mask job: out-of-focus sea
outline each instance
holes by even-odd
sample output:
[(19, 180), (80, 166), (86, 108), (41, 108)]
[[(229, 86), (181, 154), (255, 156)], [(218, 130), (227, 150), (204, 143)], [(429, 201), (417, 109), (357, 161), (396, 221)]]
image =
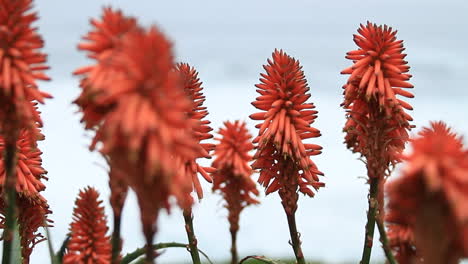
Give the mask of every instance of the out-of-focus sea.
[[(416, 128), (413, 135), (431, 120), (444, 120), (457, 132), (468, 135), (468, 23), (467, 18), (468, 4), (463, 1), (319, 1), (181, 1), (90, 1), (60, 1), (40, 0), (35, 4), (42, 18), (38, 24), (46, 42), (46, 52), (50, 54), (51, 74), (53, 81), (43, 84), (42, 88), (55, 96), (42, 107), (46, 139), (42, 144), (44, 167), (50, 172), (45, 194), (54, 213), (51, 217), (55, 222), (51, 231), (54, 248), (59, 247), (68, 229), (75, 197), (79, 189), (89, 185), (97, 186), (105, 200), (109, 194), (105, 164), (98, 154), (86, 150), (92, 135), (84, 131), (79, 122), (80, 116), (71, 102), (79, 94), (78, 81), (70, 75), (73, 70), (88, 63), (84, 53), (79, 53), (75, 48), (81, 36), (90, 29), (88, 18), (99, 16), (102, 3), (120, 7), (127, 13), (140, 17), (143, 24), (156, 23), (174, 41), (176, 60), (190, 63), (197, 68), (202, 81), (212, 127), (217, 131), (224, 120), (245, 120), (254, 135), (257, 131), (248, 115), (257, 111), (250, 105), (257, 95), (254, 89), (263, 66), (275, 48), (280, 48), (300, 61), (311, 89), (312, 99), (319, 112), (315, 127), (321, 130), (323, 136), (310, 141), (323, 146), (323, 154), (312, 158), (325, 175), (322, 179), (327, 185), (314, 198), (300, 197), (297, 218), (304, 253), (307, 259), (334, 262), (351, 261), (358, 262), (362, 249), (367, 201), (364, 164), (343, 145), (344, 112), (339, 106), (342, 101), (342, 86), (347, 78), (339, 73), (352, 63), (344, 58), (346, 52), (357, 48), (351, 39), (358, 26), (368, 20), (377, 23), (385, 23), (399, 30), (397, 37), (404, 40), (416, 98), (407, 100), (414, 108), (412, 114)], [(246, 208), (241, 217), (238, 246), (240, 256), (259, 254), (273, 258), (292, 257), (293, 253), (288, 243), (289, 237), (286, 219), (277, 194), (260, 195), (261, 205)], [(225, 210), (220, 196), (212, 193), (209, 184), (204, 184), (205, 198), (194, 206), (194, 223), (199, 247), (215, 260), (229, 259), (230, 240)], [(124, 251), (128, 252), (143, 245), (139, 222), (139, 214), (134, 195), (130, 194), (124, 213), (123, 225)], [(155, 240), (159, 242), (186, 242), (183, 219), (179, 210), (175, 209), (169, 215), (162, 213), (158, 225), (159, 231)], [(190, 255), (183, 249), (167, 249), (158, 259), (159, 263), (190, 262)], [(33, 255), (31, 263), (47, 263), (47, 244), (41, 243)], [(380, 262), (384, 257), (376, 235), (373, 259)], [(105, 201), (104, 205), (111, 221), (109, 204)]]

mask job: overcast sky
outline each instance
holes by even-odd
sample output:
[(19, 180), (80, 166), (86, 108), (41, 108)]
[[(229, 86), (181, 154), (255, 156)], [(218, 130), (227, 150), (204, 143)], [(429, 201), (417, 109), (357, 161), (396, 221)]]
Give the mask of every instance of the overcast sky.
[[(98, 154), (87, 151), (91, 135), (83, 130), (77, 108), (70, 103), (79, 93), (78, 80), (70, 75), (73, 70), (88, 63), (84, 53), (76, 51), (76, 46), (82, 36), (90, 29), (89, 18), (100, 16), (104, 4), (121, 8), (125, 14), (136, 16), (143, 25), (156, 24), (172, 40), (177, 60), (190, 63), (198, 69), (200, 78), (204, 82), (206, 101), (213, 127), (217, 131), (224, 120), (246, 120), (252, 133), (257, 133), (247, 115), (256, 111), (250, 104), (257, 96), (254, 87), (264, 64), (275, 48), (281, 48), (299, 60), (303, 66), (319, 116), (314, 126), (321, 130), (323, 136), (313, 142), (324, 146), (323, 154), (313, 159), (325, 174), (323, 180), (327, 186), (319, 191), (315, 198), (301, 197), (297, 214), (298, 228), (302, 235), (304, 253), (307, 259), (319, 259), (337, 262), (346, 260), (357, 261), (361, 254), (365, 222), (367, 186), (361, 177), (365, 175), (364, 165), (345, 148), (341, 131), (344, 121), (344, 112), (339, 106), (342, 100), (342, 86), (347, 78), (338, 73), (352, 63), (344, 58), (346, 52), (357, 48), (351, 39), (358, 26), (368, 20), (380, 24), (386, 23), (398, 30), (397, 38), (404, 39), (416, 98), (408, 101), (416, 108), (412, 113), (418, 128), (429, 124), (429, 120), (444, 120), (458, 132), (468, 135), (467, 107), (468, 89), (468, 4), (464, 1), (431, 1), (425, 0), (367, 1), (357, 0), (337, 1), (269, 1), (265, 0), (211, 1), (107, 1), (85, 0), (75, 1), (41, 0), (35, 2), (35, 9), (39, 11), (40, 20), (37, 24), (46, 42), (52, 81), (41, 85), (42, 89), (54, 95), (42, 108), (46, 140), (41, 144), (45, 168), (49, 171), (46, 196), (54, 213), (51, 218), (56, 222), (52, 231), (52, 244), (58, 249), (67, 232), (76, 195), (79, 189), (91, 184), (100, 190), (111, 222), (105, 164)], [(285, 216), (276, 193), (267, 197), (261, 196), (261, 205), (246, 209), (241, 217), (238, 249), (241, 256), (252, 254), (263, 254), (273, 258), (292, 256)], [(226, 213), (220, 202), (220, 196), (211, 194), (210, 185), (204, 184), (206, 198), (195, 206), (195, 227), (200, 247), (216, 260), (228, 259), (230, 245)], [(123, 230), (124, 250), (128, 252), (142, 245), (138, 212), (134, 196), (130, 195), (124, 214)], [(181, 213), (175, 209), (170, 216), (163, 214), (159, 222), (158, 242), (186, 242)], [(183, 250), (169, 249), (160, 258), (160, 263), (191, 260), (189, 254)], [(44, 263), (47, 255), (46, 243), (41, 243), (33, 255), (32, 263)], [(384, 258), (377, 240), (373, 255), (375, 260)]]

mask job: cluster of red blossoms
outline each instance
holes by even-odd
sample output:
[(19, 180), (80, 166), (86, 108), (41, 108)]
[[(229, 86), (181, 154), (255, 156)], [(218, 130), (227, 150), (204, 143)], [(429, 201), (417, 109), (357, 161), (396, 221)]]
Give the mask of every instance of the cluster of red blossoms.
[(215, 159), (211, 166), (217, 170), (213, 174), (213, 190), (219, 190), (222, 194), (226, 202), (226, 207), (229, 212), (229, 220), (231, 227), (231, 232), (236, 232), (239, 228), (238, 224), (239, 220), (239, 216), (243, 208), (249, 205), (259, 203), (254, 197), (259, 195), (255, 182), (251, 178), (253, 171), (249, 164), (252, 158), (248, 153), (253, 149), (253, 145), (250, 140), (252, 136), (248, 132), (245, 123), (238, 121), (233, 122), (225, 122), (224, 127), (219, 129), (220, 138), (215, 138), (219, 141), (214, 152)]
[[(347, 111), (347, 119), (344, 129), (346, 133), (345, 142), (350, 149), (370, 158), (376, 155), (383, 155), (384, 166), (397, 163), (399, 154), (404, 150), (405, 144), (409, 138), (408, 131), (413, 127), (409, 123), (413, 118), (404, 111), (412, 109), (411, 105), (395, 96), (399, 95), (409, 98), (413, 98), (413, 94), (403, 89), (414, 87), (407, 81), (412, 77), (407, 73), (410, 68), (405, 60), (406, 54), (402, 53), (404, 49), (402, 40), (396, 40), (397, 31), (393, 31), (391, 27), (378, 26), (369, 22), (365, 26), (361, 25), (358, 30), (359, 34), (354, 35), (354, 41), (360, 49), (348, 52), (346, 58), (353, 61), (353, 65), (340, 73), (350, 75), (347, 82), (343, 87), (344, 91), (344, 101), (342, 105)], [(381, 153), (371, 152), (374, 148), (379, 148)], [(375, 178), (379, 175), (370, 175)]]
[[(43, 72), (49, 67), (45, 65), (46, 55), (40, 51), (44, 43), (36, 28), (32, 25), (38, 18), (36, 13), (30, 11), (32, 7), (32, 0), (1, 0), (0, 25), (0, 39), (2, 44), (0, 48), (0, 103), (2, 107), (0, 115), (0, 225), (5, 229), (2, 237), (5, 241), (12, 239), (5, 225), (8, 208), (5, 198), (9, 188), (14, 188), (16, 192), (16, 220), (19, 226), (22, 262), (29, 263), (29, 257), (35, 245), (45, 239), (38, 231), (40, 227), (48, 226), (51, 221), (47, 218), (51, 212), (46, 200), (41, 193), (46, 188), (42, 181), (47, 173), (42, 167), (41, 151), (37, 147), (37, 141), (45, 139), (39, 130), (42, 125), (40, 113), (37, 109), (37, 103), (43, 103), (45, 98), (50, 98), (50, 95), (38, 89), (37, 80), (50, 80)], [(14, 154), (12, 173), (8, 167), (6, 153)], [(7, 179), (10, 172), (14, 179)]]
[(110, 239), (107, 235), (108, 230), (106, 218), (104, 212), (104, 207), (99, 199), (99, 194), (93, 187), (88, 187), (79, 193), (75, 203), (75, 207), (73, 213), (73, 221), (70, 225), (70, 239), (67, 246), (67, 252), (62, 259), (64, 264), (88, 263), (105, 264), (111, 263), (111, 248)]
[(121, 189), (128, 185), (136, 192), (141, 211), (144, 232), (149, 243), (155, 231), (154, 224), (160, 208), (169, 208), (169, 196), (176, 196), (180, 207), (189, 208), (193, 201), (190, 194), (194, 187), (200, 199), (203, 194), (196, 173), (201, 174), (207, 181), (212, 182), (208, 173), (213, 172), (212, 168), (199, 166), (194, 160), (201, 157), (209, 158), (209, 152), (214, 148), (213, 144), (200, 143), (203, 140), (211, 138), (209, 123), (205, 118), (208, 113), (202, 105), (205, 100), (196, 70), (187, 64), (174, 64), (171, 44), (161, 32), (154, 26), (148, 29), (139, 26), (134, 18), (124, 16), (121, 12), (105, 8), (101, 21), (91, 20), (94, 30), (84, 37), (85, 41), (79, 45), (79, 49), (87, 51), (96, 64), (78, 69), (74, 72), (81, 77), (82, 93), (75, 102), (83, 112), (82, 120), (88, 128), (96, 132), (91, 148), (97, 148), (107, 159), (112, 170), (116, 170), (111, 181), (120, 182)]
[(38, 18), (37, 14), (29, 11), (32, 7), (32, 0), (1, 0), (0, 5), (3, 11), (0, 14), (0, 38), (2, 42), (0, 49), (0, 102), (3, 106), (3, 110), (0, 114), (0, 131), (5, 136), (9, 136), (19, 128), (27, 129), (33, 132), (30, 136), (38, 136), (36, 126), (43, 124), (35, 106), (37, 102), (43, 103), (45, 98), (51, 98), (50, 95), (42, 91), (38, 90), (37, 80), (49, 80), (49, 78), (42, 72), (50, 67), (45, 64), (46, 60), (46, 54), (39, 52), (44, 43), (41, 36), (37, 33), (37, 29), (32, 25)]
[(400, 263), (410, 263), (415, 259), (424, 258), (424, 263), (457, 263), (462, 257), (468, 257), (468, 183), (466, 179), (468, 172), (468, 149), (463, 145), (462, 138), (453, 132), (442, 122), (433, 122), (429, 128), (423, 128), (418, 137), (411, 140), (412, 153), (403, 157), (406, 163), (402, 176), (388, 183), (387, 189), (389, 198), (388, 211), (386, 218), (390, 229), (389, 238), (394, 241), (393, 246)]
[[(303, 141), (321, 136), (320, 131), (312, 126), (318, 114), (310, 100), (309, 88), (299, 62), (281, 50), (275, 50), (265, 66), (256, 91), (261, 95), (251, 104), (261, 111), (250, 115), (251, 119), (260, 121), (258, 136), (252, 140), (244, 122), (225, 122), (219, 133), (217, 145), (204, 142), (212, 137), (202, 84), (194, 67), (184, 63), (175, 63), (170, 41), (154, 26), (147, 28), (138, 24), (136, 19), (109, 8), (104, 8), (102, 19), (91, 19), (92, 29), (77, 48), (86, 52), (95, 64), (75, 70), (83, 91), (75, 101), (83, 114), (82, 120), (86, 128), (95, 132), (90, 148), (99, 150), (109, 164), (110, 201), (114, 215), (114, 225), (120, 217), (129, 187), (137, 194), (143, 230), (147, 245), (152, 245), (159, 211), (171, 208), (170, 197), (175, 198), (186, 219), (191, 217), (192, 191), (201, 199), (204, 195), (198, 175), (213, 183), (213, 190), (223, 194), (229, 214), (230, 229), (233, 241), (233, 263), (238, 263), (235, 243), (241, 211), (247, 206), (258, 203), (259, 192), (251, 176), (256, 169), (260, 174), (258, 182), (264, 186), (267, 194), (278, 191), (288, 218), (292, 246), (298, 263), (305, 263), (295, 219), (299, 192), (312, 197), (324, 184), (319, 178), (322, 174), (310, 157), (321, 153), (321, 146)], [(424, 263), (429, 264), (443, 263), (454, 264), (468, 255), (468, 152), (461, 138), (442, 122), (434, 122), (411, 141), (412, 154), (402, 155), (413, 118), (404, 111), (412, 109), (411, 105), (396, 96), (412, 98), (413, 94), (404, 89), (412, 88), (402, 41), (396, 39), (396, 30), (369, 23), (360, 26), (354, 40), (359, 49), (347, 53), (346, 58), (353, 61), (353, 65), (341, 72), (350, 75), (345, 85), (343, 106), (347, 112), (347, 120), (344, 128), (347, 147), (365, 158), (371, 187), (366, 235), (362, 263), (369, 263), (375, 221), (386, 221), (387, 229), (380, 230), (384, 248), (387, 233), (391, 250), (400, 264)], [(32, 0), (0, 0), (0, 103), (4, 109), (0, 112), (0, 228), (5, 229), (1, 239), (12, 240), (9, 228), (12, 216), (16, 217), (20, 239), (22, 262), (27, 264), (34, 246), (45, 239), (37, 230), (50, 225), (48, 203), (41, 193), (45, 190), (46, 170), (42, 167), (41, 152), (37, 147), (37, 141), (45, 139), (40, 130), (42, 124), (37, 104), (52, 96), (39, 90), (36, 81), (50, 79), (43, 73), (47, 56), (39, 51), (43, 46), (43, 41), (32, 25), (37, 19), (36, 13), (30, 12)], [(121, 242), (110, 238), (104, 208), (95, 189), (87, 186), (77, 197), (63, 263), (119, 263)], [(402, 176), (384, 185), (391, 168), (400, 161), (406, 161)], [(191, 222), (186, 225), (190, 251), (195, 264), (196, 242)], [(213, 150), (215, 158), (211, 167), (199, 166), (197, 159), (210, 157)], [(384, 214), (383, 186), (387, 188), (388, 202), (385, 218), (377, 217)], [(146, 262), (151, 262), (154, 254), (153, 248), (148, 246)], [(10, 203), (11, 193), (16, 203)], [(255, 149), (254, 156), (248, 153)]]
[(296, 193), (296, 189), (310, 196), (315, 196), (310, 187), (316, 190), (324, 185), (317, 176), (322, 174), (310, 157), (321, 153), (321, 147), (315, 144), (304, 144), (301, 140), (320, 136), (320, 131), (311, 126), (317, 116), (314, 104), (305, 102), (310, 98), (308, 85), (299, 62), (282, 51), (275, 50), (272, 60), (268, 60), (268, 65), (263, 66), (267, 74), (261, 74), (261, 83), (256, 85), (257, 92), (261, 95), (251, 104), (264, 112), (254, 113), (249, 118), (263, 121), (255, 126), (259, 129), (259, 134), (253, 141), (256, 145), (257, 150), (253, 158), (255, 162), (251, 165), (255, 169), (260, 169), (259, 183), (266, 187), (266, 194), (280, 190), (280, 193), (287, 190), (290, 184), (291, 193)]

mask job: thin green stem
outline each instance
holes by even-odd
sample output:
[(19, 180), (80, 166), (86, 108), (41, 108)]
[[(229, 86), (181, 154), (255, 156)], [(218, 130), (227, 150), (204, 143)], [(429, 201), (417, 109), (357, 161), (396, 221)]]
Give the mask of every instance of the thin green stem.
[(263, 256), (248, 256), (244, 258), (239, 262), (239, 264), (243, 264), (245, 262), (250, 259), (254, 259), (260, 261), (264, 263), (271, 264), (276, 264), (278, 263), (274, 261)]
[(4, 188), (4, 200), (6, 208), (5, 225), (3, 236), (3, 247), (2, 264), (11, 264), (12, 259), (12, 249), (14, 237), (14, 233), (16, 218), (16, 158), (16, 136), (6, 138), (5, 143), (5, 149), (4, 158), (6, 174), (6, 178)]
[(117, 264), (118, 262), (119, 257), (121, 249), (121, 239), (120, 235), (121, 227), (121, 215), (116, 215), (114, 212), (114, 216), (113, 231), (111, 240), (112, 246), (112, 264)]
[(380, 235), (380, 240), (389, 264), (397, 264), (397, 261), (396, 261), (390, 248), (388, 239), (386, 231), (383, 223), (382, 218), (378, 217), (377, 220), (377, 225)]
[(238, 262), (237, 242), (237, 230), (230, 230), (231, 236), (231, 264), (237, 264)]
[(287, 212), (287, 217), (289, 228), (291, 239), (291, 245), (295, 254), (296, 259), (298, 264), (305, 264), (305, 261), (303, 253), (301, 247), (301, 243), (297, 229), (295, 217), (295, 213), (288, 214)]
[[(128, 264), (139, 258), (139, 257), (143, 255), (147, 252), (147, 248), (145, 247), (143, 248), (139, 248), (134, 251), (133, 252), (128, 254), (121, 260), (120, 264)], [(166, 248), (184, 248), (189, 249), (189, 246), (186, 244), (174, 242), (170, 242), (168, 243), (159, 243), (152, 246), (152, 250), (156, 250)], [(202, 251), (198, 249), (198, 250), (207, 260), (210, 264), (214, 264), (213, 263), (207, 255)]]
[(61, 263), (63, 262), (63, 257), (68, 246), (69, 241), (71, 237), (69, 236), (71, 235), (67, 235), (62, 244), (59, 250), (56, 254), (57, 258), (60, 264)]
[(62, 262), (60, 261), (59, 263), (59, 260), (56, 254), (55, 253), (53, 248), (51, 235), (48, 227), (45, 222), (45, 224), (44, 228), (47, 236), (47, 242), (48, 246), (49, 254), (51, 261), (52, 264), (58, 264)]
[(189, 243), (189, 250), (192, 258), (193, 264), (201, 264), (200, 259), (200, 258), (197, 246), (197, 240), (194, 232), (193, 223), (193, 216), (191, 208), (183, 210), (183, 214), (185, 222), (185, 227)]
[(377, 197), (378, 193), (379, 179), (377, 178), (370, 178), (370, 185), (369, 198), (368, 202), (369, 206), (367, 214), (367, 219), (364, 244), (362, 258), (359, 264), (369, 264), (372, 248), (374, 233), (376, 218), (376, 214), (378, 207)]

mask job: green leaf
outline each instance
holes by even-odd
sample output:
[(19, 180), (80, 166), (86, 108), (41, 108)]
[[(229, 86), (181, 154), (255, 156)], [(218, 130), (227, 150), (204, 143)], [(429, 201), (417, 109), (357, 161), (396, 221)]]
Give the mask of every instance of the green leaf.
[[(280, 262), (277, 262), (271, 259), (269, 259), (263, 256), (258, 256), (252, 255), (254, 256), (248, 256), (242, 259), (239, 263), (239, 264), (246, 263), (262, 263), (273, 264), (277, 264)], [(256, 260), (255, 262), (251, 262), (248, 260)]]
[[(143, 247), (144, 248), (139, 248), (132, 252), (127, 254), (121, 261), (121, 264), (129, 264), (131, 263), (140, 257), (145, 254), (145, 248)], [(188, 245), (186, 244), (174, 242), (169, 242), (171, 243), (159, 243), (152, 246), (154, 250), (155, 250), (166, 248), (188, 248)], [(209, 258), (203, 251), (199, 250), (200, 253), (207, 259), (210, 264), (214, 264), (213, 263)], [(136, 263), (140, 263), (141, 259), (138, 259), (140, 260)]]
[(51, 240), (51, 236), (48, 228), (46, 224), (44, 227), (46, 234), (47, 238), (47, 242), (48, 246), (50, 259), (52, 264), (59, 264), (62, 262), (59, 262), (55, 254), (54, 255), (54, 251)]

